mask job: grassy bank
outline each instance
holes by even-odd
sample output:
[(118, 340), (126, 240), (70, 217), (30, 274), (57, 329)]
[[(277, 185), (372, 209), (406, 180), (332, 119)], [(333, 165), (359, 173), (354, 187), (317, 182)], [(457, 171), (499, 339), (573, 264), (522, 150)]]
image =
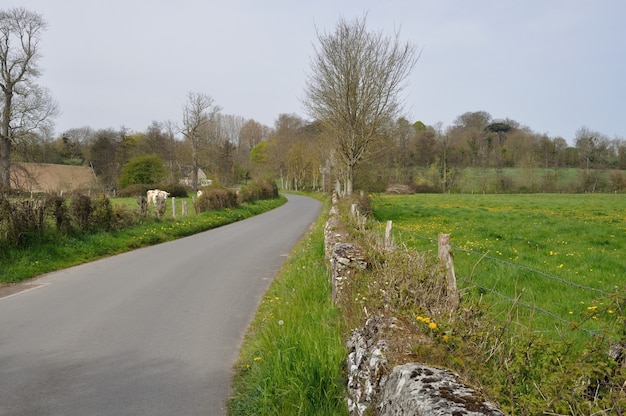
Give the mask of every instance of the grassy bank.
[(267, 292), (247, 333), (236, 368), (233, 396), (229, 403), (229, 415), (347, 415), (344, 381), (341, 377), (340, 370), (346, 353), (341, 331), (341, 317), (331, 300), (329, 276), (324, 257), (323, 225), (326, 216), (322, 215), (311, 232), (296, 247)]
[[(194, 234), (247, 218), (275, 208), (285, 203), (287, 198), (282, 197), (275, 199), (263, 200), (242, 204), (240, 208), (206, 212), (196, 215), (191, 208), (188, 216), (182, 217), (179, 212), (177, 221), (171, 217), (171, 206), (163, 219), (159, 220), (149, 216), (143, 222), (135, 224), (132, 228), (109, 232), (100, 232), (82, 235), (66, 235), (50, 231), (30, 240), (26, 247), (19, 248), (8, 245), (0, 246), (0, 284), (16, 283), (35, 276), (112, 255)], [(113, 204), (127, 205), (131, 208), (136, 208), (136, 198), (112, 199)]]

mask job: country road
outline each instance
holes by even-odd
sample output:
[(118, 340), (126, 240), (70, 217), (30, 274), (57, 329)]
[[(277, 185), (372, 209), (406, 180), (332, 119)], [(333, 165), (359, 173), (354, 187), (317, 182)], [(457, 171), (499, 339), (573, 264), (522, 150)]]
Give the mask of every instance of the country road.
[(92, 416), (101, 415), (148, 415), (153, 416), (226, 415), (225, 404), (229, 394), (232, 371), (244, 333), (265, 291), (292, 247), (318, 215), (321, 205), (317, 200), (299, 196), (288, 196), (289, 202), (281, 207), (264, 214), (193, 236), (97, 261), (46, 275), (30, 282), (32, 288), (0, 299), (0, 415)]

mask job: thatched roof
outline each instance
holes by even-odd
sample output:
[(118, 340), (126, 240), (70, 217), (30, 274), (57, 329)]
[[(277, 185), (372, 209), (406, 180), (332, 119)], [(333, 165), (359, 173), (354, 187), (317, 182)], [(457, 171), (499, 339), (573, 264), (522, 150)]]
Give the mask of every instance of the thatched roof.
[(11, 168), (11, 173), (12, 187), (26, 191), (33, 192), (66, 192), (81, 189), (93, 189), (97, 186), (95, 175), (91, 169), (83, 166), (76, 166), (38, 163), (14, 163)]

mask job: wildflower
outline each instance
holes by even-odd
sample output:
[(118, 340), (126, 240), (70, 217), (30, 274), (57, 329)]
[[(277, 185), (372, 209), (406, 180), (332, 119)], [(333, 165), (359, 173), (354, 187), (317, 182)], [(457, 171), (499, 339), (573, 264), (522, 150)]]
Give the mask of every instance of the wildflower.
[(428, 325), (431, 330), (436, 330), (437, 328), (437, 324), (434, 322), (430, 322)]
[(556, 268), (562, 269), (564, 266), (562, 263)]
[(284, 321), (283, 320), (279, 320), (278, 323), (279, 327), (280, 326), (284, 325)]
[(449, 342), (449, 335), (445, 334), (442, 338), (446, 343)]
[(262, 359), (261, 357), (257, 356), (252, 359), (256, 362), (257, 361), (261, 361)]

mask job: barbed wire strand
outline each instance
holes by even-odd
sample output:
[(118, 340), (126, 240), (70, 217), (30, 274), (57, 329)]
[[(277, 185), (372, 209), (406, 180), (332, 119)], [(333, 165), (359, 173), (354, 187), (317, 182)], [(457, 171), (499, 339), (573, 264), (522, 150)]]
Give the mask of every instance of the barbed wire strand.
[[(595, 292), (604, 295), (610, 295), (613, 293), (599, 289), (578, 284), (556, 276), (551, 275), (547, 273), (521, 264), (513, 263), (482, 253), (466, 249), (456, 245), (450, 245), (453, 249), (475, 255), (488, 259), (513, 267), (531, 272), (549, 279), (557, 281), (564, 284), (584, 290)], [(432, 238), (417, 234), (412, 233), (399, 227), (396, 227), (405, 234), (414, 235), (420, 238), (427, 240), (432, 243), (436, 242)]]
[[(547, 310), (534, 305), (529, 304), (509, 297), (499, 292), (476, 283), (467, 278), (456, 275), (457, 279), (465, 281), (480, 289), (493, 294), (512, 303), (519, 305), (524, 307), (544, 314), (554, 319), (564, 323), (571, 326), (573, 325), (577, 325), (577, 323), (563, 318)], [(583, 328), (578, 328), (584, 331), (591, 335), (595, 335), (596, 332)]]
[[(513, 267), (531, 272), (543, 277), (583, 290), (591, 291), (605, 295), (613, 294), (602, 290), (582, 285), (551, 275), (547, 273), (524, 265), (513, 263), (471, 250), (465, 249), (456, 245), (450, 245), (453, 249), (475, 255), (488, 259)], [(556, 314), (540, 307), (519, 301), (519, 299), (514, 299), (499, 292), (481, 285), (470, 279), (456, 275), (457, 278), (480, 289), (495, 295), (507, 301), (538, 312), (550, 317), (551, 318), (571, 326), (577, 326), (577, 323), (563, 318)], [(408, 240), (412, 240), (416, 237), (426, 240), (433, 244), (438, 243), (433, 238), (403, 229), (402, 227), (394, 226), (394, 233), (399, 234), (403, 245), (407, 239), (401, 237), (408, 235)], [(577, 328), (593, 336), (596, 332), (585, 328)]]

